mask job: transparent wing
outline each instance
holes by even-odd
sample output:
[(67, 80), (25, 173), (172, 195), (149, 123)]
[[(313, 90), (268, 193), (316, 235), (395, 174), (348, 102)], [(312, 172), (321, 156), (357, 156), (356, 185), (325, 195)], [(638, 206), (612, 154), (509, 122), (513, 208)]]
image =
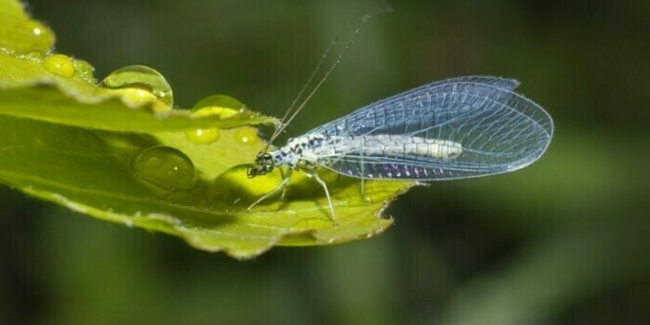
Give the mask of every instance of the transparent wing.
[[(320, 134), (330, 137), (347, 137), (356, 139), (353, 145), (338, 145), (334, 143), (325, 157), (319, 161), (322, 166), (339, 173), (358, 178), (378, 178), (436, 180), (476, 177), (509, 172), (528, 166), (538, 159), (547, 149), (553, 133), (553, 123), (551, 117), (537, 104), (512, 91), (518, 84), (516, 80), (488, 77), (464, 77), (435, 82), (380, 101), (356, 110), (350, 114), (312, 130), (307, 134)], [(394, 139), (392, 150), (377, 149), (385, 139)], [(403, 150), (397, 150), (395, 144), (403, 143)], [(414, 148), (424, 143), (424, 148)], [(456, 154), (444, 154), (455, 150)]]

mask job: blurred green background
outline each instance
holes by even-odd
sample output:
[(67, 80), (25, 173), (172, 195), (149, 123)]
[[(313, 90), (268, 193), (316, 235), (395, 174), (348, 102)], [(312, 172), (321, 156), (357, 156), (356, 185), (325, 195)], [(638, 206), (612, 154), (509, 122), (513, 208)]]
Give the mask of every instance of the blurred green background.
[[(366, 241), (321, 248), (277, 248), (251, 261), (241, 262), (222, 255), (194, 250), (176, 238), (99, 221), (29, 197), (5, 187), (0, 188), (0, 324), (114, 324), (119, 323), (202, 324), (650, 324), (650, 233), (647, 164), (650, 160), (648, 63), (650, 1), (488, 1), (441, 1), (393, 1), (394, 13), (378, 16), (367, 25), (345, 59), (286, 133), (297, 135), (363, 105), (431, 81), (459, 75), (492, 75), (516, 78), (522, 82), (520, 91), (547, 109), (555, 119), (556, 133), (548, 153), (534, 166), (516, 173), (482, 179), (438, 183), (415, 189), (399, 198), (389, 211), (397, 223), (383, 235)], [(159, 70), (172, 85), (177, 106), (190, 107), (203, 97), (218, 93), (234, 96), (256, 110), (281, 117), (326, 48), (337, 35), (345, 40), (374, 1), (290, 0), (256, 1), (227, 0), (147, 1), (123, 0), (102, 1), (30, 0), (30, 11), (58, 34), (57, 51), (93, 62), (99, 79), (115, 69), (132, 64), (144, 64)]]

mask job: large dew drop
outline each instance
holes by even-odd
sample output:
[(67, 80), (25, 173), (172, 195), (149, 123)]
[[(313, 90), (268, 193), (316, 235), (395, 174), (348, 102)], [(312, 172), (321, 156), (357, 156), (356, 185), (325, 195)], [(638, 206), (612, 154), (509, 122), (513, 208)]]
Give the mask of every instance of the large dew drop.
[(224, 95), (212, 95), (201, 100), (195, 104), (192, 110), (192, 114), (196, 116), (219, 116), (220, 119), (228, 119), (238, 114), (244, 108), (244, 104), (234, 98)]
[[(224, 95), (212, 95), (201, 100), (195, 104), (191, 111), (193, 116), (201, 117), (212, 116), (216, 116), (222, 119), (227, 119), (237, 115), (244, 108), (244, 104), (234, 98)], [(188, 131), (185, 133), (188, 140), (195, 143), (202, 144), (207, 144), (217, 141), (220, 136), (220, 131), (216, 128), (211, 128), (207, 129), (197, 129)]]
[(133, 164), (133, 171), (135, 176), (144, 183), (166, 191), (187, 190), (193, 189), (197, 185), (198, 176), (197, 172), (190, 158), (177, 149), (164, 146), (156, 146), (145, 150), (138, 155)]
[(75, 72), (75, 68), (74, 63), (72, 59), (64, 55), (60, 54), (55, 54), (46, 57), (42, 63), (43, 67), (48, 71), (59, 76), (67, 78), (74, 76)]
[(131, 101), (136, 102), (146, 102), (150, 101), (154, 98), (163, 103), (165, 107), (154, 107), (158, 110), (168, 110), (172, 108), (173, 104), (173, 94), (170, 85), (160, 73), (153, 69), (145, 66), (137, 65), (133, 65), (118, 69), (109, 74), (99, 85), (98, 89), (98, 93), (104, 94), (109, 93), (118, 93), (126, 97)]

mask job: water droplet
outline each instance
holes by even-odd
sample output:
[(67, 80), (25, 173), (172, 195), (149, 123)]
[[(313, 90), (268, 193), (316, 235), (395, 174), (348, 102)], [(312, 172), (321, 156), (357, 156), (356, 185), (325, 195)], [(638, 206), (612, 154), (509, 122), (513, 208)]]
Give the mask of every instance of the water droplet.
[(243, 144), (256, 144), (259, 140), (259, 138), (256, 129), (249, 127), (243, 127), (241, 128), (235, 132), (235, 136), (237, 141)]
[(60, 54), (56, 54), (48, 56), (44, 59), (42, 63), (44, 68), (48, 71), (59, 76), (68, 78), (74, 76), (75, 72), (74, 64), (72, 60), (68, 57), (64, 55)]
[(202, 99), (194, 105), (194, 108), (213, 107), (221, 107), (228, 108), (234, 110), (239, 110), (245, 106), (238, 100), (232, 97), (225, 95), (213, 95)]
[(37, 21), (28, 20), (22, 23), (19, 28), (16, 29), (17, 37), (26, 40), (21, 47), (17, 48), (18, 53), (25, 53), (33, 51), (47, 52), (54, 44), (55, 38), (53, 33), (48, 27)]
[(185, 132), (186, 138), (190, 141), (194, 143), (201, 144), (207, 144), (212, 143), (218, 140), (220, 136), (220, 131), (214, 127), (209, 129), (198, 129), (187, 131)]
[(133, 65), (118, 69), (109, 74), (99, 85), (98, 91), (103, 92), (117, 91), (131, 100), (136, 102), (149, 101), (152, 96), (159, 100), (169, 108), (173, 107), (173, 95), (171, 87), (164, 77), (154, 69), (145, 66), (137, 65)]
[(86, 61), (78, 59), (74, 59), (74, 67), (77, 72), (82, 78), (88, 82), (93, 84), (96, 82), (94, 78), (93, 71), (94, 73), (94, 68), (91, 64)]
[(217, 116), (221, 119), (228, 119), (240, 113), (237, 111), (222, 107), (204, 107), (202, 108), (192, 110), (192, 115), (199, 117), (212, 116)]
[(157, 188), (169, 191), (180, 190), (188, 190), (195, 187), (198, 179), (197, 172), (190, 158), (179, 150), (174, 148), (163, 146), (156, 146), (142, 151), (136, 158), (133, 165), (133, 171), (136, 177), (148, 185), (151, 185)]
[(236, 99), (225, 95), (214, 95), (205, 98), (196, 103), (192, 109), (192, 113), (197, 116), (218, 116), (222, 119), (228, 119), (242, 112), (244, 105)]

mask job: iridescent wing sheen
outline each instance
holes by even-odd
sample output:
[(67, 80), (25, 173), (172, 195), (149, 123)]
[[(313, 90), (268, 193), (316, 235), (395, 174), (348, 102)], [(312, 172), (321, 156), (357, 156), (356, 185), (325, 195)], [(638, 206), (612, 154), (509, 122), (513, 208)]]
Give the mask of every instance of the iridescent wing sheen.
[[(357, 145), (337, 147), (335, 142), (328, 155), (318, 161), (324, 167), (348, 176), (369, 179), (396, 179), (441, 180), (484, 176), (508, 172), (523, 168), (533, 163), (545, 152), (552, 138), (553, 122), (548, 113), (537, 104), (512, 91), (519, 85), (515, 80), (490, 77), (463, 77), (431, 83), (361, 108), (345, 116), (314, 129), (306, 134), (319, 134), (329, 137), (355, 137)], [(402, 140), (412, 138), (414, 142), (430, 139), (462, 146), (462, 153), (453, 157), (442, 157), (433, 152), (407, 150), (407, 143), (403, 150), (391, 150), (384, 152), (376, 148), (377, 139), (385, 139), (394, 136)], [(438, 145), (436, 150), (445, 150)]]

